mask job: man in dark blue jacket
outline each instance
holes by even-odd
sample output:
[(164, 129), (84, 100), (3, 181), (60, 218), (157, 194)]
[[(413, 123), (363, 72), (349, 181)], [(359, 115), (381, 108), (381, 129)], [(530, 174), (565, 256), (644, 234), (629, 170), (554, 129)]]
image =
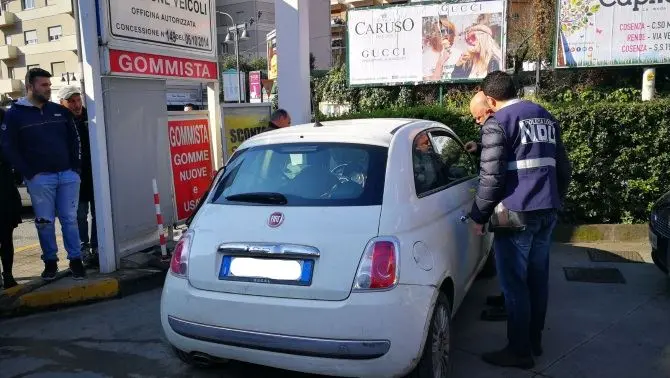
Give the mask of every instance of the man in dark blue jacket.
[[(494, 213), (508, 216), (500, 216), (495, 232), (494, 243), (497, 268), (508, 314), (507, 328), (508, 344), (503, 350), (482, 355), (485, 361), (493, 365), (526, 368), (534, 367), (534, 357), (542, 354), (541, 338), (547, 310), (549, 257), (552, 233), (557, 220), (557, 212), (567, 191), (572, 171), (562, 142), (559, 124), (547, 110), (537, 104), (517, 98), (515, 85), (510, 75), (496, 70), (489, 74), (482, 83), (482, 89), (494, 114), (486, 120), (481, 130), (482, 146), (480, 165), (480, 182), (470, 216), (475, 223), (475, 233), (482, 234), (485, 225)], [(506, 218), (515, 222), (505, 222)]]
[(45, 266), (41, 277), (46, 280), (54, 280), (58, 271), (58, 249), (55, 232), (55, 217), (57, 213), (61, 224), (64, 243), (70, 262), (73, 279), (83, 279), (86, 275), (81, 258), (81, 250), (77, 219), (77, 210), (80, 183), (81, 155), (80, 139), (72, 116), (68, 109), (60, 105), (49, 101), (51, 96), (51, 73), (38, 68), (34, 68), (28, 71), (25, 81), (27, 96), (17, 101), (6, 114), (4, 121), (0, 127), (0, 137), (2, 148), (8, 160), (25, 178), (35, 214), (35, 221)]

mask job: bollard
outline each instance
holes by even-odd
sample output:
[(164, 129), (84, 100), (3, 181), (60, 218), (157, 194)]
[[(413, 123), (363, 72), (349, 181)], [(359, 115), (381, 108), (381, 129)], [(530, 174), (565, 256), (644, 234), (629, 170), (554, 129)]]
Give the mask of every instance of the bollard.
[(161, 254), (162, 259), (165, 260), (169, 259), (167, 252), (167, 242), (166, 237), (164, 233), (164, 224), (162, 215), (160, 207), (160, 198), (156, 179), (153, 179), (152, 182), (153, 186), (154, 202), (156, 214), (158, 232), (160, 240)]

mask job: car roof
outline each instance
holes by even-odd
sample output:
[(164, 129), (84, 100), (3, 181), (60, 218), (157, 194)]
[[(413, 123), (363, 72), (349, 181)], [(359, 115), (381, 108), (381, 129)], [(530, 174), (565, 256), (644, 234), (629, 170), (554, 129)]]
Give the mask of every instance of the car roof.
[(369, 119), (355, 119), (308, 123), (279, 129), (258, 134), (243, 143), (239, 148), (246, 148), (260, 145), (284, 143), (318, 142), (356, 143), (377, 145), (386, 147), (390, 146), (394, 132), (401, 127), (411, 125), (426, 120), (391, 118), (373, 118)]

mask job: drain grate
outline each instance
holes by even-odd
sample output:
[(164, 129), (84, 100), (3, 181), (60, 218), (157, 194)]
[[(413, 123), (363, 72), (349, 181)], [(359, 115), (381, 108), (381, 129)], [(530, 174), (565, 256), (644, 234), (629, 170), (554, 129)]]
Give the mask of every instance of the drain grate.
[(591, 261), (596, 262), (623, 263), (643, 263), (645, 262), (641, 255), (637, 252), (633, 251), (622, 251), (614, 252), (601, 250), (591, 248), (587, 252)]
[(616, 283), (625, 284), (626, 282), (625, 278), (619, 270), (615, 268), (585, 268), (563, 267), (565, 275), (567, 281), (594, 283)]

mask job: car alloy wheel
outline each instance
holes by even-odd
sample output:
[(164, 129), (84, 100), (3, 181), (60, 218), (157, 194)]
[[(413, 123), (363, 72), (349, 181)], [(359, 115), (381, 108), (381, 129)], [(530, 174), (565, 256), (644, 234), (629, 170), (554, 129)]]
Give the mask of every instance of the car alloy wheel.
[(435, 313), (433, 318), (432, 335), (432, 361), (434, 377), (437, 378), (442, 378), (448, 375), (450, 364), (450, 318), (449, 311), (445, 304), (437, 302)]

